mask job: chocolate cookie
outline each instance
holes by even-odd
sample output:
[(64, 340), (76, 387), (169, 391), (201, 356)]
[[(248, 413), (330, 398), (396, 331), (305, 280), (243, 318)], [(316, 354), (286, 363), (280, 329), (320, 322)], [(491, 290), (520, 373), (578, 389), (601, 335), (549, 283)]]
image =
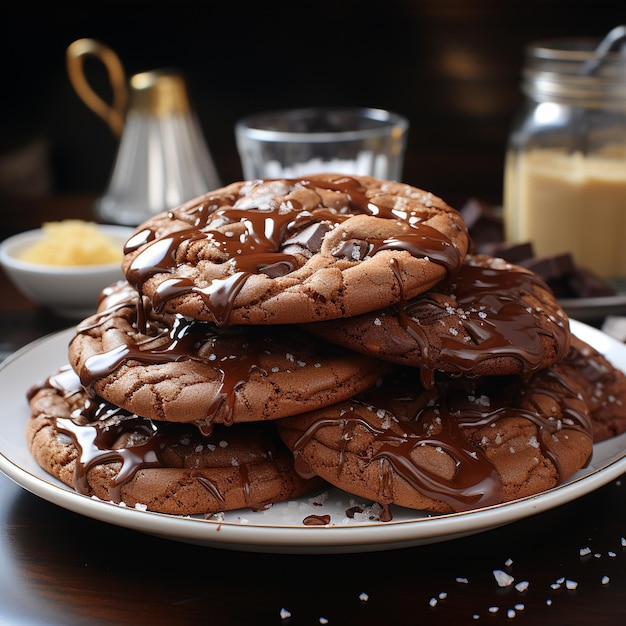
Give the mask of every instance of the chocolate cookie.
[(130, 284), (148, 300), (152, 309), (222, 324), (290, 324), (352, 316), (375, 310), (425, 291), (459, 268), (469, 244), (466, 227), (458, 212), (430, 193), (402, 183), (383, 181), (366, 176), (316, 175), (304, 179), (237, 182), (193, 200), (173, 210), (156, 215), (140, 225), (126, 245), (123, 269)]
[(594, 348), (575, 336), (572, 336), (569, 354), (559, 365), (576, 385), (589, 408), (592, 420), (594, 441), (598, 442), (620, 434), (626, 431), (626, 376), (623, 372), (612, 365), (603, 355)]
[(80, 493), (133, 507), (164, 513), (184, 515), (207, 514), (248, 507), (259, 511), (274, 503), (302, 495), (325, 484), (320, 479), (304, 480), (294, 471), (292, 455), (277, 436), (273, 423), (241, 424), (230, 427), (217, 426), (209, 438), (202, 437), (196, 428), (187, 425), (156, 422), (123, 411), (99, 399), (89, 398), (72, 369), (68, 367), (58, 371), (44, 383), (33, 388), (30, 395), (31, 416), (26, 429), (27, 442), (34, 457), (43, 469)]
[(554, 366), (536, 373), (526, 383), (521, 376), (462, 378), (439, 377), (436, 385), (430, 390), (421, 389), (413, 368), (399, 367), (392, 378), (356, 398), (321, 410), (277, 421), (278, 432), (295, 456), (297, 469), (305, 476), (318, 475), (332, 484), (358, 496), (377, 502), (384, 507), (394, 504), (410, 508), (438, 512), (467, 511), (539, 493), (558, 484), (586, 465), (592, 453), (591, 425), (586, 404), (572, 387), (566, 375)]
[(352, 318), (307, 324), (302, 327), (323, 338), (365, 354), (397, 363), (421, 368), (421, 378), (425, 387), (432, 387), (434, 371), (442, 371), (451, 374), (494, 375), (529, 374), (557, 362), (567, 354), (570, 333), (568, 318), (543, 280), (528, 270), (494, 257), (468, 255), (458, 273), (447, 283), (436, 286), (426, 293), (382, 310)]
[(220, 328), (214, 324), (177, 315), (153, 316), (138, 322), (136, 292), (127, 284), (121, 281), (105, 290), (97, 313), (79, 324), (68, 348), (69, 362), (88, 391), (130, 412), (159, 421), (192, 422), (207, 433), (215, 422), (227, 424), (275, 419), (335, 403), (367, 388), (388, 370), (389, 366), (383, 362), (346, 351), (331, 343), (322, 341), (294, 326), (232, 326)]

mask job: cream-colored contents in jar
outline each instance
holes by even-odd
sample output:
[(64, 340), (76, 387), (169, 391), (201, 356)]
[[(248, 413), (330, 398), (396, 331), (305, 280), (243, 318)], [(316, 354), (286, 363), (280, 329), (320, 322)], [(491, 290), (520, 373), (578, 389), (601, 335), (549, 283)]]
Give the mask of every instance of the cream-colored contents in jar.
[(546, 256), (567, 252), (571, 253), (576, 263), (593, 271), (604, 278), (626, 279), (626, 146), (613, 147), (601, 154), (584, 155), (580, 152), (568, 153), (562, 150), (550, 149), (530, 150), (508, 155), (505, 182), (504, 215), (507, 241), (531, 241), (536, 256)]
[(20, 260), (38, 264), (71, 266), (104, 264), (122, 261), (122, 250), (110, 239), (98, 229), (96, 223), (72, 219), (55, 222), (49, 222), (42, 225), (44, 235), (41, 239), (24, 250), (19, 256)]

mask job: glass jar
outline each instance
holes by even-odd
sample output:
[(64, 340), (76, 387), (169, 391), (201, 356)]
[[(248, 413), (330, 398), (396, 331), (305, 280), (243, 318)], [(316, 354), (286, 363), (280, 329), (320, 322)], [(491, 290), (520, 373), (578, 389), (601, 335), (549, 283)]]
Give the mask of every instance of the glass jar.
[(536, 256), (547, 256), (569, 252), (577, 265), (588, 269), (607, 280), (626, 282), (626, 54), (610, 49), (600, 52), (599, 41), (583, 39), (559, 39), (532, 43), (527, 47), (522, 87), (526, 100), (510, 136), (507, 150), (504, 181), (504, 222), (506, 239), (511, 242), (531, 242)]

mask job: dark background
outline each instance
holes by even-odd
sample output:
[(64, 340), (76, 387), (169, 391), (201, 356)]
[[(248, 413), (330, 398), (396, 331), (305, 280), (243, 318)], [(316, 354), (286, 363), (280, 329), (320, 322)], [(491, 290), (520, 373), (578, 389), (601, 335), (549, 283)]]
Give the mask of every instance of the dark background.
[[(177, 66), (187, 79), (190, 95), (223, 184), (242, 178), (232, 127), (241, 116), (266, 109), (318, 105), (359, 105), (392, 109), (409, 117), (411, 127), (403, 180), (427, 189), (457, 204), (470, 196), (500, 202), (506, 140), (522, 98), (519, 88), (524, 46), (534, 39), (557, 36), (602, 36), (615, 26), (626, 22), (625, 0), (306, 0), (250, 2), (231, 0), (197, 2), (178, 0), (169, 4), (129, 1), (36, 4), (29, 1), (6, 3), (0, 11), (0, 52), (2, 56), (0, 122), (0, 211), (11, 210), (10, 198), (22, 195), (99, 193), (104, 190), (115, 156), (117, 141), (106, 124), (86, 107), (74, 92), (65, 69), (65, 50), (73, 40), (84, 37), (96, 38), (117, 51), (128, 75), (163, 66)], [(94, 85), (106, 95), (108, 82), (102, 66), (87, 66)]]

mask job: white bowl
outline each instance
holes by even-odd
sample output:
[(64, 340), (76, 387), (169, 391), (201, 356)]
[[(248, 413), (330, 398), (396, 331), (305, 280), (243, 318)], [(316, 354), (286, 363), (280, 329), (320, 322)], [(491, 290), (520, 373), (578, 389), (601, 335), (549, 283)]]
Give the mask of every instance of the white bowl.
[[(48, 308), (60, 316), (75, 319), (82, 319), (95, 311), (100, 293), (102, 289), (124, 278), (120, 262), (92, 265), (70, 266), (54, 266), (23, 261), (18, 258), (22, 251), (44, 236), (43, 229), (36, 229), (17, 234), (0, 242), (0, 263), (7, 275), (22, 294), (35, 303)], [(129, 227), (109, 225), (100, 225), (97, 227), (122, 249), (125, 243), (135, 230)]]

